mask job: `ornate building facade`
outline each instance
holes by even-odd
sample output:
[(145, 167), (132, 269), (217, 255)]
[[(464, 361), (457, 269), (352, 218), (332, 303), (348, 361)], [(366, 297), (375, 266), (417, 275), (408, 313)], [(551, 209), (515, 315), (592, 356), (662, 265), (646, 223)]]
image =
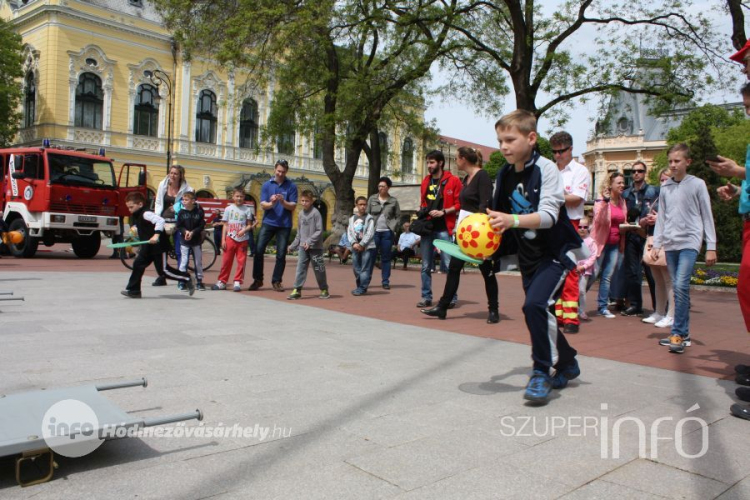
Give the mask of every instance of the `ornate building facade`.
[[(297, 132), (266, 139), (261, 131), (267, 122), (274, 93), (273, 80), (266, 89), (255, 89), (242, 69), (227, 70), (200, 56), (186, 60), (150, 2), (138, 0), (15, 0), (0, 2), (0, 16), (10, 21), (24, 42), (23, 123), (16, 142), (18, 146), (39, 146), (45, 137), (58, 145), (76, 148), (104, 148), (117, 164), (139, 163), (148, 165), (148, 188), (154, 193), (169, 164), (179, 163), (185, 167), (188, 181), (201, 197), (228, 198), (228, 189), (243, 184), (248, 198), (259, 202), (261, 184), (270, 177), (276, 159), (286, 159), (290, 166), (289, 176), (302, 189), (312, 189), (322, 202), (321, 210), (331, 216), (335, 202), (334, 191), (323, 169), (322, 156), (312, 137)], [(422, 175), (421, 149), (416, 140), (397, 129), (381, 136), (386, 151), (384, 173), (403, 183), (416, 182)], [(353, 183), (357, 194), (366, 194), (368, 164), (363, 154)], [(337, 153), (337, 164), (343, 165), (345, 158), (343, 149)]]
[(592, 199), (597, 197), (603, 183), (610, 172), (617, 171), (624, 173), (628, 184), (632, 175), (631, 170), (635, 162), (642, 161), (650, 169), (656, 156), (666, 148), (666, 136), (670, 128), (677, 126), (686, 112), (676, 112), (664, 117), (654, 117), (649, 112), (648, 106), (643, 95), (621, 92), (610, 100), (606, 117), (597, 123), (594, 137), (587, 142), (585, 151), (582, 156), (585, 165), (592, 174), (592, 183), (594, 187), (591, 191)]

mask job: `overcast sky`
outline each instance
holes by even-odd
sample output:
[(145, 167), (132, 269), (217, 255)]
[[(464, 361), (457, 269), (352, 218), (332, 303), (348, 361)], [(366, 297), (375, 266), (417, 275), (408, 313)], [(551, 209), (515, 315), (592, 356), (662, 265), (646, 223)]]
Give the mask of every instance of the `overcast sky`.
[[(493, 128), (494, 123), (500, 117), (490, 117), (482, 116), (465, 104), (454, 98), (448, 101), (436, 100), (430, 103), (424, 116), (428, 120), (435, 119), (441, 135), (448, 136), (497, 148), (497, 141)], [(565, 128), (574, 138), (574, 156), (580, 156), (586, 149), (586, 141), (592, 133), (598, 117), (598, 103), (595, 98), (584, 104), (576, 104), (576, 112), (571, 114), (571, 119)], [(693, 9), (705, 12), (713, 12), (714, 22), (717, 30), (726, 33), (726, 56), (734, 52), (729, 36), (731, 29), (729, 16), (717, 8), (720, 4), (720, 0), (696, 1)], [(739, 101), (739, 97), (733, 93), (717, 93), (708, 99), (715, 103)], [(539, 129), (543, 135), (549, 136), (550, 123), (541, 117)], [(583, 37), (575, 35), (572, 39), (577, 46), (593, 46), (582, 42), (591, 35), (585, 32)], [(511, 95), (505, 99), (505, 113), (515, 109), (515, 98)], [(433, 82), (438, 85), (445, 78), (439, 71), (433, 71)], [(547, 9), (560, 3), (558, 1), (546, 0), (542, 2)], [(736, 78), (738, 82), (744, 81), (737, 65)], [(539, 99), (537, 103), (544, 103), (544, 99)]]

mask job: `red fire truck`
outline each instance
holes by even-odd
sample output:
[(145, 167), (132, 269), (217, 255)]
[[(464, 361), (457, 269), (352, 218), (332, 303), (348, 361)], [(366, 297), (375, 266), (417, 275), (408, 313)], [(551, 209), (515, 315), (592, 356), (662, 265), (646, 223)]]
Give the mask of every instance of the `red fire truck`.
[(43, 147), (0, 149), (0, 205), (4, 219), (11, 229), (25, 233), (24, 243), (10, 246), (9, 250), (16, 257), (33, 257), (40, 243), (50, 247), (56, 243), (71, 243), (74, 253), (81, 258), (93, 258), (100, 249), (102, 234), (110, 237), (120, 233), (120, 217), (129, 215), (123, 199), (129, 192), (139, 191), (146, 195), (146, 165), (124, 164), (116, 178), (112, 159), (104, 157), (104, 149), (100, 150), (98, 155), (68, 148), (53, 147), (45, 140)]

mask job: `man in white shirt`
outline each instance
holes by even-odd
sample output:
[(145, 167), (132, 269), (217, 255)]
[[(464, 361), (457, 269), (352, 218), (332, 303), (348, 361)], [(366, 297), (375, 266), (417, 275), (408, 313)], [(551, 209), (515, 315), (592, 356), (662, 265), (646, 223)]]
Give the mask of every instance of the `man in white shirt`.
[[(569, 133), (562, 131), (552, 135), (549, 140), (554, 158), (563, 178), (565, 203), (568, 216), (577, 231), (579, 222), (584, 216), (584, 204), (589, 194), (590, 174), (587, 168), (573, 159), (573, 142), (572, 137)], [(580, 323), (578, 315), (579, 283), (579, 273), (573, 269), (568, 275), (560, 297), (556, 304), (556, 315), (559, 323), (563, 324), (563, 333), (578, 333)]]
[(408, 260), (416, 254), (416, 249), (420, 242), (421, 237), (410, 231), (410, 222), (405, 222), (402, 226), (403, 231), (400, 236), (397, 247), (396, 257), (401, 258), (404, 260), (403, 269), (407, 269)]

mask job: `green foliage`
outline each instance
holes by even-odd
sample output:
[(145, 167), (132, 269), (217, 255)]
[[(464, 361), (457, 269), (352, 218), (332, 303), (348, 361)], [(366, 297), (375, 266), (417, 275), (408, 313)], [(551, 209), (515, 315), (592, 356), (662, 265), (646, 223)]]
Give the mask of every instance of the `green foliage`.
[[(377, 0), (324, 0), (302, 2), (281, 0), (155, 0), (155, 4), (186, 54), (198, 54), (239, 70), (237, 74), (248, 75), (247, 83), (238, 82), (240, 87), (262, 89), (270, 82), (275, 83), (271, 116), (264, 137), (267, 143), (285, 132), (292, 122), (296, 131), (316, 138), (320, 144), (323, 166), (336, 191), (335, 226), (342, 227), (354, 207), (352, 183), (362, 150), (368, 152), (370, 133), (379, 130), (390, 131), (419, 122), (423, 112), (426, 77), (433, 62), (447, 51), (450, 43), (448, 23), (458, 16), (456, 1), (429, 0), (399, 4)], [(343, 147), (346, 151), (344, 168), (336, 164), (336, 152)], [(416, 139), (425, 129), (410, 132)]]
[(508, 163), (500, 151), (496, 151), (490, 155), (490, 159), (483, 165), (483, 169), (487, 171), (491, 179), (495, 179), (500, 169)]
[[(691, 146), (708, 130), (713, 140), (714, 146), (722, 156), (731, 158), (740, 164), (744, 163), (747, 140), (750, 135), (750, 123), (743, 116), (742, 111), (738, 109), (730, 111), (722, 107), (709, 104), (696, 108), (686, 115), (679, 126), (670, 130), (667, 136), (668, 145), (684, 142)], [(654, 168), (650, 169), (648, 176), (648, 183), (658, 185), (658, 172), (668, 167), (666, 150), (657, 155), (654, 159)], [(694, 158), (702, 160), (706, 156), (698, 157), (694, 154)]]
[(503, 98), (510, 91), (514, 93), (516, 107), (547, 116), (555, 129), (567, 121), (576, 104), (593, 97), (603, 98), (621, 91), (643, 94), (656, 114), (686, 104), (697, 95), (718, 86), (725, 46), (717, 30), (691, 0), (667, 0), (656, 2), (645, 0), (578, 1), (572, 0), (553, 2), (507, 0), (503, 2), (475, 2), (455, 24), (454, 29), (463, 43), (462, 48), (446, 58), (444, 66), (454, 77), (444, 88), (445, 92), (460, 93), (479, 109), (494, 115), (502, 114)]
[(7, 147), (12, 141), (20, 126), (21, 115), (18, 110), (22, 95), (21, 86), (18, 79), (22, 77), (22, 50), (21, 37), (13, 31), (10, 24), (0, 17), (0, 147)]
[[(750, 125), (737, 110), (731, 112), (717, 106), (707, 105), (695, 109), (685, 117), (680, 126), (673, 128), (668, 135), (668, 146), (684, 141), (690, 147), (692, 160), (688, 173), (702, 179), (706, 182), (711, 200), (718, 241), (717, 246), (718, 257), (723, 262), (740, 262), (742, 252), (741, 239), (743, 222), (737, 211), (736, 202), (729, 203), (721, 202), (715, 190), (726, 183), (726, 179), (721, 178), (709, 168), (705, 161), (706, 157), (718, 154), (732, 158), (740, 164), (744, 163), (745, 151), (750, 133)], [(656, 177), (658, 171), (667, 166), (667, 156), (665, 152), (657, 156), (654, 163), (657, 168), (653, 168), (649, 174), (649, 181), (654, 184), (658, 184)]]

